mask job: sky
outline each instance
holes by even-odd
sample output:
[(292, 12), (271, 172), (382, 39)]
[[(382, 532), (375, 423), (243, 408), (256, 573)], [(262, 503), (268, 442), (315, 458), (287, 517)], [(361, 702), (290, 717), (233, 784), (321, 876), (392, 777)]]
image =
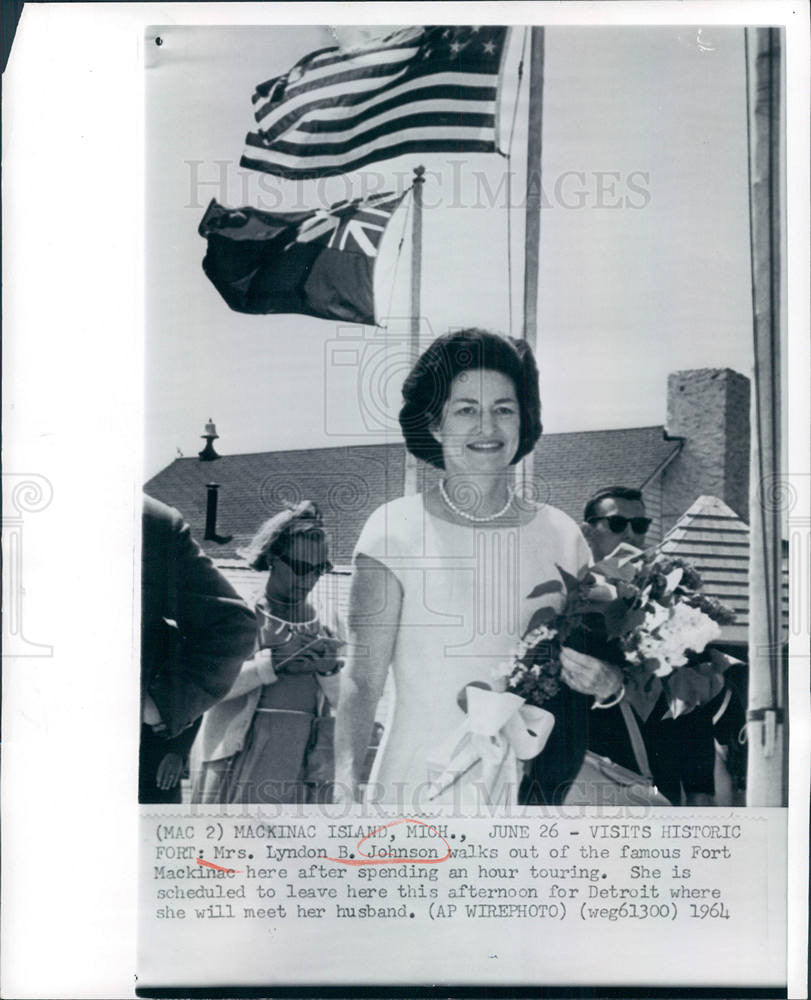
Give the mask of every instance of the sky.
[[(196, 455), (205, 422), (212, 417), (219, 433), (218, 452), (228, 454), (398, 440), (399, 389), (409, 365), (407, 346), (411, 220), (407, 198), (391, 223), (380, 250), (375, 281), (381, 330), (294, 315), (249, 316), (231, 312), (200, 269), (205, 245), (196, 228), (211, 197), (231, 206), (247, 204), (271, 210), (314, 208), (373, 191), (403, 188), (418, 162), (425, 165), (421, 327), (422, 344), (453, 327), (475, 325), (521, 335), (527, 81), (517, 88), (515, 71), (525, 32), (515, 28), (507, 58), (501, 114), (501, 146), (512, 155), (409, 157), (369, 166), (349, 176), (296, 184), (238, 168), (245, 133), (252, 125), (250, 97), (256, 84), (288, 70), (299, 57), (335, 41), (327, 27), (173, 27), (147, 32), (146, 105), (146, 281), (145, 479), (180, 455)], [(743, 28), (669, 27), (549, 27), (545, 33), (541, 175), (543, 188), (537, 342), (546, 432), (664, 424), (666, 375), (686, 368), (729, 367), (751, 376), (752, 352)]]

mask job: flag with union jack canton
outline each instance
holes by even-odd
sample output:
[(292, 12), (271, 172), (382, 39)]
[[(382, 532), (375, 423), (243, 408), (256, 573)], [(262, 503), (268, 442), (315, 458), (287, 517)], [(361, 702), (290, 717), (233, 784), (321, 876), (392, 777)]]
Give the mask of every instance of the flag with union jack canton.
[(374, 267), (385, 228), (405, 194), (389, 192), (337, 203), (326, 209), (273, 214), (249, 207), (228, 210), (212, 199), (200, 224), (199, 232), (207, 241), (207, 251), (202, 265), (206, 274), (231, 308), (242, 313), (301, 313), (324, 318), (363, 323), (375, 323), (373, 286)]
[(496, 118), (499, 74), (507, 35), (505, 26), (438, 26), (397, 33), (377, 46), (346, 51), (336, 46), (307, 55), (286, 74), (260, 85), (253, 97), (257, 130), (249, 133), (240, 165), (287, 178), (314, 178), (349, 172), (369, 163), (413, 152), (493, 152), (496, 148)]

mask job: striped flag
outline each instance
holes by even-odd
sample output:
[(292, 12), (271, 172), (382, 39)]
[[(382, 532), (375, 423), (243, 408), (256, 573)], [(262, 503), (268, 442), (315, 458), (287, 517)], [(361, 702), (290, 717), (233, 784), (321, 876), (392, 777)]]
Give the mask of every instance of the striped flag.
[(257, 130), (248, 134), (240, 165), (287, 178), (314, 178), (349, 172), (369, 163), (412, 152), (493, 152), (496, 148), (496, 111), (499, 75), (508, 28), (488, 26), (440, 26), (396, 34), (383, 45), (347, 51), (334, 47), (311, 53), (296, 64), (288, 73), (259, 86), (253, 98)]

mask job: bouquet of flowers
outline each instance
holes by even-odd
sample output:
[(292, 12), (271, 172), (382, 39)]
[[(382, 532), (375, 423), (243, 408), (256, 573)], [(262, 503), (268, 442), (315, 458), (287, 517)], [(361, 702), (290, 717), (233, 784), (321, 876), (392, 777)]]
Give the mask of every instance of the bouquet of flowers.
[(548, 604), (535, 611), (513, 657), (495, 669), (494, 686), (523, 697), (528, 704), (540, 706), (555, 696), (561, 685), (559, 654), (562, 646), (570, 645), (615, 663), (622, 671), (625, 682), (648, 690), (658, 677), (669, 704), (668, 715), (674, 718), (712, 699), (721, 690), (728, 659), (716, 651), (705, 652), (707, 645), (721, 635), (721, 625), (734, 621), (734, 614), (720, 602), (701, 593), (701, 578), (688, 562), (652, 549), (644, 552), (625, 544), (577, 578), (558, 567), (561, 579), (542, 583), (528, 595), (530, 599), (566, 591), (565, 607), (559, 612)]

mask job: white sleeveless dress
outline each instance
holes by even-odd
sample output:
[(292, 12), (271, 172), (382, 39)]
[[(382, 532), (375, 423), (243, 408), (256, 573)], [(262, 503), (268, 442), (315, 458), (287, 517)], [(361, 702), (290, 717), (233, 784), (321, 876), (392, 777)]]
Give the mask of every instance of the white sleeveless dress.
[(557, 565), (575, 575), (589, 563), (589, 549), (578, 527), (569, 516), (551, 506), (540, 506), (530, 523), (522, 526), (456, 525), (426, 512), (421, 494), (395, 500), (375, 510), (364, 527), (354, 550), (380, 562), (398, 579), (403, 591), (401, 617), (392, 660), (395, 694), (366, 792), (368, 800), (399, 805), (406, 814), (434, 804), (453, 803), (465, 812), (480, 803), (480, 765), (475, 766), (456, 783), (430, 802), (429, 769), (433, 752), (466, 717), (456, 700), (464, 686), (474, 680), (492, 685), (492, 669), (511, 656), (533, 612), (546, 603), (562, 607), (563, 594), (526, 599), (537, 584), (560, 577)]

